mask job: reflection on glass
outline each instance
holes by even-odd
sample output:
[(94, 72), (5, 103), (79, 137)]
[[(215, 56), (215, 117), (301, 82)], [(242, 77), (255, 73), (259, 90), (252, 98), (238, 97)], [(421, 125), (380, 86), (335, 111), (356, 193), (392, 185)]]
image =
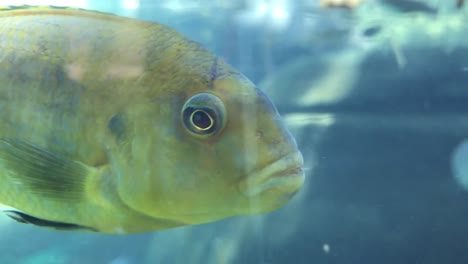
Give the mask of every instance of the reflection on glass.
[(468, 191), (468, 139), (463, 141), (455, 148), (455, 150), (452, 156), (452, 165), (453, 175), (457, 183), (464, 189)]

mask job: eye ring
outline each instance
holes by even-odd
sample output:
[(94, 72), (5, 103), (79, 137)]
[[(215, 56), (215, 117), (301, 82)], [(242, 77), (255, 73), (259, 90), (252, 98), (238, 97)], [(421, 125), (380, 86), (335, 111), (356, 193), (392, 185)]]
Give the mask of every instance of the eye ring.
[(206, 138), (219, 133), (224, 128), (226, 121), (226, 113), (224, 105), (220, 98), (210, 93), (200, 93), (192, 96), (186, 101), (181, 111), (181, 116), (183, 125), (189, 133), (197, 137)]
[[(213, 117), (208, 113), (205, 111), (201, 109), (196, 109), (198, 110), (193, 111), (190, 116), (190, 121), (194, 127), (200, 131), (207, 131), (211, 129), (213, 127), (214, 123)], [(205, 123), (208, 122), (208, 124)]]

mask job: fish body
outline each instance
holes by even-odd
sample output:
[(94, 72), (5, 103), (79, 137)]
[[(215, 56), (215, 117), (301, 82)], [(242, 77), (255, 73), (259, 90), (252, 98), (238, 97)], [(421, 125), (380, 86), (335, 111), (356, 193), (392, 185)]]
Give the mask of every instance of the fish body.
[(302, 155), (271, 101), (243, 75), (201, 46), (166, 26), (97, 12), (65, 8), (20, 6), (0, 9), (0, 203), (12, 208), (4, 212), (16, 221), (64, 229), (81, 229), (114, 234), (136, 233), (209, 222), (232, 216), (268, 212), (278, 208), (291, 198), (303, 184)]

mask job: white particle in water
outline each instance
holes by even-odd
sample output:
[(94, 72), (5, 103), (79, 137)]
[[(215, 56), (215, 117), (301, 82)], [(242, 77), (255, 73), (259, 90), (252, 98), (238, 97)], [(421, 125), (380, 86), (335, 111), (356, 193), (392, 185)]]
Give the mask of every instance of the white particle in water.
[(324, 252), (324, 253), (328, 254), (330, 252), (330, 248), (329, 244), (323, 244), (322, 248)]

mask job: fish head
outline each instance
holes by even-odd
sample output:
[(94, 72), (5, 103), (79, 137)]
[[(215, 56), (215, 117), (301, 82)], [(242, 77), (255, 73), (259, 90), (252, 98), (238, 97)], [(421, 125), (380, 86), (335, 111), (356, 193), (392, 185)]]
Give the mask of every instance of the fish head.
[(184, 224), (196, 224), (209, 222), (232, 216), (262, 213), (274, 210), (282, 206), (300, 189), (304, 181), (303, 158), (293, 137), (282, 121), (275, 107), (265, 94), (254, 86), (247, 78), (225, 65), (218, 67), (227, 69), (206, 81), (195, 82), (191, 80), (178, 84), (186, 86), (182, 91), (173, 91), (158, 95), (150, 107), (136, 111), (132, 116), (135, 132), (127, 150), (131, 155), (121, 161), (127, 164), (121, 168), (119, 191), (121, 199), (133, 209), (155, 218), (172, 220)]

